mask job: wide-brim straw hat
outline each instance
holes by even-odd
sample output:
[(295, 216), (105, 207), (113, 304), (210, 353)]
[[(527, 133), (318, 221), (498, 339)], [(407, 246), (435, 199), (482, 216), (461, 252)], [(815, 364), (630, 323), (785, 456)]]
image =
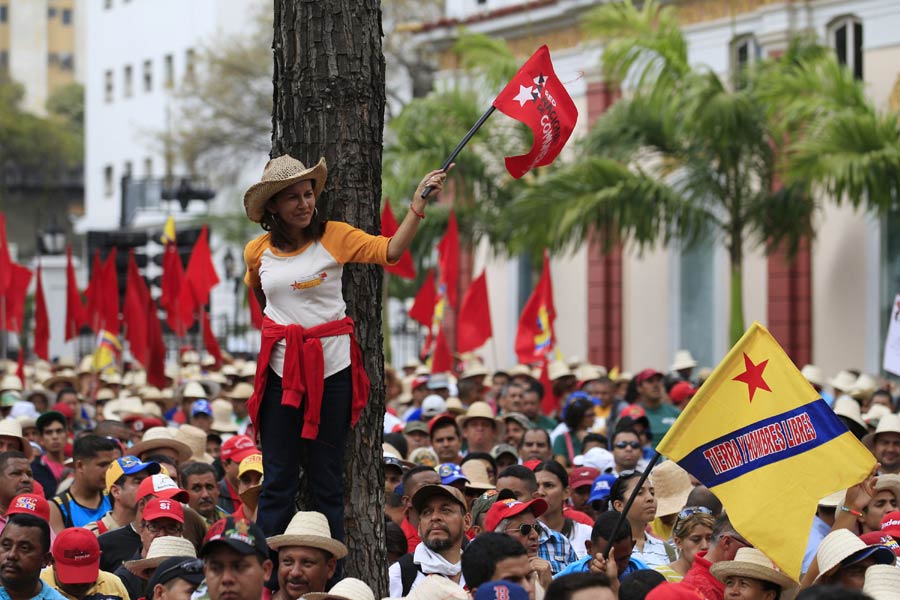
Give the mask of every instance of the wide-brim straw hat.
[(862, 372), (848, 392), (854, 398), (861, 401), (867, 400), (878, 388), (878, 382), (870, 375)]
[(835, 389), (846, 392), (852, 388), (858, 378), (846, 370), (842, 370), (834, 377), (828, 380), (828, 384)]
[(607, 375), (607, 372), (605, 368), (601, 368), (592, 364), (584, 363), (574, 370), (574, 374), (577, 380), (582, 383), (599, 379)]
[(882, 404), (872, 404), (867, 412), (862, 415), (862, 419), (869, 427), (876, 427), (882, 418), (887, 415), (891, 414), (891, 409)]
[(828, 575), (846, 559), (858, 553), (860, 561), (867, 556), (874, 556), (878, 564), (892, 564), (896, 561), (892, 550), (885, 546), (868, 546), (856, 535), (846, 529), (837, 529), (827, 534), (820, 544), (816, 554), (820, 572), (815, 581), (826, 575)]
[(734, 560), (717, 562), (710, 567), (710, 573), (723, 583), (727, 577), (736, 576), (766, 581), (779, 585), (783, 590), (795, 587), (798, 584), (778, 568), (767, 556), (757, 549), (753, 548), (739, 548), (736, 554)]
[(185, 538), (172, 536), (161, 536), (161, 537), (153, 539), (148, 550), (146, 558), (136, 560), (126, 561), (122, 564), (131, 571), (137, 573), (142, 574), (144, 570), (155, 568), (168, 558), (186, 556), (196, 558), (196, 550), (192, 542)]
[(900, 475), (894, 474), (883, 474), (878, 475), (875, 487), (876, 492), (887, 490), (893, 493), (897, 502), (900, 502)]
[(574, 376), (573, 372), (569, 368), (567, 364), (561, 361), (553, 361), (548, 366), (548, 376), (551, 382), (566, 376)]
[(856, 423), (866, 429), (866, 425), (862, 418), (861, 409), (859, 403), (849, 396), (843, 395), (835, 400), (833, 411), (836, 415), (845, 417)]
[[(895, 433), (900, 434), (900, 416), (890, 413), (881, 417), (874, 432), (866, 435), (861, 440), (867, 447), (872, 448), (876, 437), (880, 434), (885, 433)], [(849, 400), (855, 403), (855, 400)]]
[(66, 383), (73, 386), (77, 385), (78, 377), (73, 369), (64, 369), (55, 373), (43, 381), (42, 384), (46, 389), (50, 389), (55, 385), (61, 383)]
[(673, 371), (678, 371), (696, 367), (698, 364), (691, 354), (689, 350), (678, 350), (675, 354), (670, 370)]
[(187, 445), (191, 449), (191, 454), (189, 460), (211, 464), (216, 460), (206, 452), (207, 435), (205, 431), (197, 427), (190, 425), (181, 425), (175, 434), (175, 439)]
[(820, 368), (811, 364), (806, 364), (801, 370), (801, 374), (805, 377), (810, 384), (822, 387), (824, 384), (824, 376)]
[(327, 177), (327, 166), (323, 156), (315, 166), (308, 168), (300, 161), (286, 154), (271, 160), (266, 164), (260, 181), (249, 188), (244, 195), (244, 205), (247, 216), (251, 221), (260, 222), (264, 215), (266, 202), (277, 193), (295, 183), (305, 180), (314, 180), (314, 195), (318, 199), (324, 188)]
[(175, 438), (175, 436), (167, 427), (153, 427), (146, 431), (141, 441), (135, 444), (130, 450), (131, 454), (139, 457), (143, 454), (161, 448), (167, 448), (175, 450), (178, 454), (179, 462), (184, 462), (190, 459), (192, 455), (192, 450), (190, 446)]
[(465, 487), (477, 490), (485, 490), (496, 489), (496, 486), (490, 483), (488, 472), (486, 467), (481, 460), (473, 459), (464, 463), (461, 468), (462, 472), (469, 480)]
[(422, 580), (411, 590), (409, 594), (402, 599), (398, 598), (389, 598), (384, 600), (467, 600), (469, 597), (466, 591), (458, 584), (442, 575), (433, 574), (427, 576)]
[(207, 398), (207, 392), (199, 382), (193, 381), (189, 381), (184, 387), (181, 393), (181, 398)]
[(252, 385), (246, 382), (238, 382), (230, 391), (223, 394), (226, 398), (238, 400), (247, 400), (252, 396), (254, 389)]
[(327, 592), (314, 592), (305, 594), (302, 598), (311, 600), (324, 599), (359, 600), (375, 600), (375, 596), (372, 590), (367, 584), (360, 580), (350, 577), (343, 579), (336, 584)]
[(266, 540), (269, 547), (274, 550), (289, 546), (303, 546), (321, 549), (328, 552), (338, 559), (345, 557), (348, 551), (346, 546), (338, 540), (333, 539), (327, 519), (322, 513), (311, 511), (300, 511), (294, 515), (283, 534), (270, 537)]
[(661, 517), (677, 513), (685, 506), (688, 497), (693, 488), (688, 472), (673, 461), (666, 461), (656, 466), (652, 471), (650, 476), (655, 490), (655, 495), (657, 502), (656, 516)]
[(0, 422), (0, 436), (6, 436), (15, 438), (20, 441), (22, 448), (21, 450), (28, 460), (32, 457), (33, 450), (31, 444), (24, 438), (21, 425), (19, 421), (14, 419), (2, 419)]
[(210, 427), (213, 431), (224, 433), (236, 433), (239, 427), (232, 421), (233, 409), (230, 400), (218, 399), (211, 402), (213, 421)]
[(458, 424), (461, 428), (465, 428), (465, 425), (468, 420), (474, 418), (481, 418), (488, 419), (492, 424), (495, 423), (495, 415), (493, 410), (487, 402), (483, 401), (474, 401), (469, 407), (465, 413), (457, 417)]
[(893, 565), (872, 565), (865, 570), (865, 581), (862, 591), (874, 600), (897, 600), (900, 587), (900, 569)]
[(21, 381), (18, 376), (14, 375), (4, 375), (0, 381), (0, 391), (8, 390), (19, 391), (23, 391), (23, 386)]

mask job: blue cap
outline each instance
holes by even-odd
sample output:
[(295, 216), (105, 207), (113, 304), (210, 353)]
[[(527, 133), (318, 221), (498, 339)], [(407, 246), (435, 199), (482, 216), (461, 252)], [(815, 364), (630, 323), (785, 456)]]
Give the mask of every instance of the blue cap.
[(192, 416), (196, 416), (200, 414), (204, 414), (212, 417), (212, 410), (209, 401), (205, 399), (197, 399), (192, 405), (191, 412)]
[(108, 468), (106, 474), (106, 488), (108, 492), (110, 487), (124, 475), (131, 475), (146, 470), (149, 475), (153, 475), (158, 474), (161, 470), (160, 464), (153, 462), (143, 462), (135, 456), (125, 455), (111, 463)]
[(616, 481), (617, 477), (612, 474), (602, 474), (594, 480), (588, 502), (589, 503), (596, 501), (605, 501), (609, 499), (612, 484)]
[(460, 466), (453, 463), (444, 463), (437, 466), (437, 471), (441, 479), (441, 485), (449, 485), (457, 481), (462, 480), (469, 484), (469, 479), (463, 474)]
[(474, 596), (474, 600), (529, 600), (528, 594), (523, 587), (517, 584), (501, 580), (487, 583), (478, 586), (477, 590)]

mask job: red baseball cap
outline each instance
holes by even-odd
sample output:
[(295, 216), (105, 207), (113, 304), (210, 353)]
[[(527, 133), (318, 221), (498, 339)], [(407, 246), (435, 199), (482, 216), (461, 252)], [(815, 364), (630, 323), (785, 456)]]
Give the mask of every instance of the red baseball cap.
[(641, 371), (635, 376), (635, 383), (639, 385), (647, 380), (652, 378), (656, 376), (663, 377), (662, 373), (652, 368), (648, 368)]
[(51, 407), (51, 411), (60, 412), (68, 421), (72, 421), (75, 415), (74, 409), (69, 405), (63, 402), (59, 402)]
[(647, 419), (645, 410), (640, 406), (634, 404), (630, 404), (623, 408), (619, 416), (622, 418), (627, 417), (636, 420), (643, 418)]
[(891, 549), (896, 556), (900, 557), (900, 546), (894, 537), (883, 531), (874, 531), (860, 535), (860, 539), (870, 546), (874, 545), (885, 546)]
[(450, 423), (457, 424), (456, 418), (452, 414), (448, 413), (442, 413), (433, 417), (428, 423), (428, 431), (430, 435), (433, 430), (438, 424), (443, 423)]
[(167, 499), (173, 499), (187, 503), (189, 500), (189, 495), (187, 491), (179, 488), (173, 479), (165, 475), (158, 473), (146, 478), (140, 483), (136, 496), (136, 501), (139, 501), (148, 496), (152, 496)]
[(881, 521), (881, 531), (896, 538), (900, 536), (900, 511), (893, 511), (884, 515)]
[(509, 499), (497, 500), (488, 511), (485, 516), (485, 531), (493, 532), (503, 519), (510, 518), (529, 510), (536, 518), (546, 512), (548, 505), (546, 501), (541, 498), (535, 498), (528, 502), (521, 502), (514, 499)]
[(576, 467), (571, 473), (569, 477), (569, 488), (574, 489), (584, 486), (592, 486), (595, 479), (600, 476), (601, 472), (597, 469), (592, 467)]
[(681, 404), (693, 396), (697, 392), (697, 388), (695, 388), (688, 382), (684, 381), (680, 381), (673, 386), (669, 392), (669, 396), (672, 401), (677, 404)]
[(534, 471), (534, 470), (542, 461), (538, 459), (533, 459), (523, 462), (523, 466), (527, 467), (529, 470)]
[(173, 499), (156, 498), (149, 501), (145, 507), (142, 516), (143, 520), (150, 521), (160, 518), (172, 518), (180, 523), (184, 523), (184, 512), (181, 503)]
[(229, 459), (239, 464), (243, 459), (252, 454), (260, 453), (253, 440), (248, 435), (235, 435), (224, 442), (221, 447), (221, 459), (223, 462)]
[(14, 514), (30, 514), (41, 518), (49, 523), (50, 515), (49, 503), (44, 497), (37, 494), (22, 494), (13, 498), (7, 512), (7, 516)]
[(96, 582), (99, 572), (100, 548), (96, 535), (84, 528), (74, 527), (65, 529), (58, 533), (52, 547), (56, 577), (59, 582), (66, 584), (84, 584)]

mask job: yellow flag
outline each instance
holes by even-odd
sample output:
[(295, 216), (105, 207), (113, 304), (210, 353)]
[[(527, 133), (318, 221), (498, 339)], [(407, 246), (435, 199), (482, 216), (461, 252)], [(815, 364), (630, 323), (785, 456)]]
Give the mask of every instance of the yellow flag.
[(755, 322), (712, 373), (656, 449), (663, 455), (675, 461), (711, 489), (722, 502), (736, 530), (795, 580), (799, 579), (804, 552), (819, 499), (863, 481), (876, 464), (873, 456), (846, 428), (765, 328)]
[(106, 330), (102, 330), (98, 335), (96, 348), (93, 357), (92, 366), (93, 370), (100, 373), (116, 371), (116, 365), (122, 351), (122, 347), (118, 337)]
[(167, 219), (164, 226), (163, 233), (160, 239), (162, 244), (173, 243), (176, 241), (176, 237), (175, 222), (174, 218), (171, 214)]

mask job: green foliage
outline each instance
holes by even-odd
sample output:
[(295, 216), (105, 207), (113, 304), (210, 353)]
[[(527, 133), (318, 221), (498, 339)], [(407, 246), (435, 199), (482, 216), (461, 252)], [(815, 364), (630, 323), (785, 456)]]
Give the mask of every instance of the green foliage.
[(83, 131), (84, 125), (84, 87), (79, 83), (70, 83), (54, 91), (47, 100), (46, 107), (49, 113), (58, 119), (73, 131)]

